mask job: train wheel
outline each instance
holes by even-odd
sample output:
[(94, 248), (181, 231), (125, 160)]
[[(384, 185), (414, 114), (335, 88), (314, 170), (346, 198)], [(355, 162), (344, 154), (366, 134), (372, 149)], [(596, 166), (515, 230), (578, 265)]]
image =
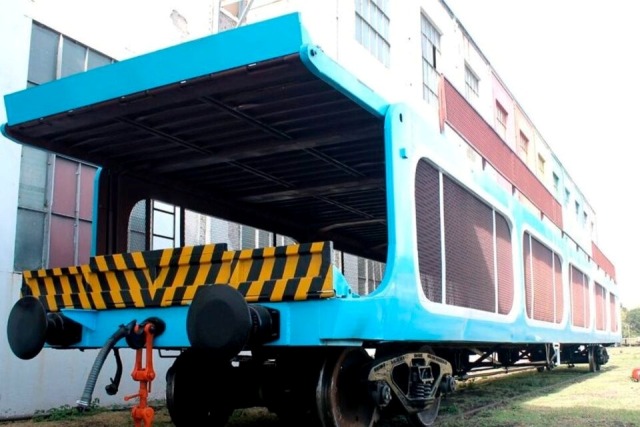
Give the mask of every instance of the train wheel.
[[(376, 358), (383, 358), (397, 356), (405, 353), (414, 352), (421, 352), (436, 355), (432, 347), (426, 344), (419, 345), (411, 344), (397, 344), (379, 348), (376, 353)], [(439, 413), (439, 409), (441, 398), (439, 395), (434, 402), (426, 409), (418, 413), (407, 415), (406, 417), (411, 424), (417, 427), (432, 426), (435, 422)]]
[(439, 409), (441, 398), (442, 397), (438, 396), (433, 404), (430, 405), (428, 409), (408, 416), (408, 418), (412, 425), (419, 427), (428, 426), (432, 426), (435, 422), (439, 413)]
[(321, 369), (316, 393), (319, 416), (324, 427), (364, 427), (373, 426), (378, 418), (377, 408), (369, 394), (366, 378), (367, 367), (372, 359), (363, 348), (348, 348), (339, 352), (329, 353)]
[[(433, 404), (431, 404), (426, 410), (407, 416), (412, 425), (417, 427), (428, 426), (432, 426), (435, 422), (439, 413), (439, 409), (441, 398), (442, 397), (438, 396)], [(435, 355), (435, 353), (431, 347), (427, 345), (424, 345), (419, 348), (419, 351), (424, 352)]]
[(596, 351), (597, 351), (597, 347), (593, 346), (589, 346), (588, 349), (588, 353), (589, 371), (591, 372), (595, 372), (600, 370), (600, 366), (597, 360), (597, 356)]
[(261, 391), (263, 402), (270, 411), (277, 414), (282, 424), (288, 426), (296, 426), (303, 425), (307, 427), (317, 427), (321, 426), (318, 414), (316, 396), (316, 392), (320, 370), (324, 361), (324, 357), (316, 351), (311, 353), (306, 351), (291, 351), (276, 357), (277, 364), (270, 369), (263, 371)]
[(166, 379), (166, 402), (170, 417), (176, 427), (202, 426), (213, 427), (224, 426), (234, 409), (230, 396), (222, 388), (231, 381), (231, 366), (229, 362), (213, 361), (193, 350), (187, 350), (178, 357), (167, 372)]

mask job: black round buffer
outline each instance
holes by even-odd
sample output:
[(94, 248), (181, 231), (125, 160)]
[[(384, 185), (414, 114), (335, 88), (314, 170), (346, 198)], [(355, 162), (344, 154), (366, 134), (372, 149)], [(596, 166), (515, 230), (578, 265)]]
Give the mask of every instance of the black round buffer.
[(189, 308), (187, 316), (187, 334), (192, 347), (212, 351), (221, 358), (229, 359), (237, 355), (248, 344), (258, 344), (277, 339), (279, 335), (279, 313), (275, 310), (254, 304), (250, 305), (246, 302), (244, 297), (240, 292), (228, 285), (207, 285), (199, 287)]
[(21, 359), (28, 360), (37, 356), (47, 342), (51, 346), (66, 347), (79, 342), (82, 336), (82, 328), (80, 324), (66, 317), (60, 313), (47, 312), (44, 306), (39, 299), (33, 296), (26, 296), (19, 299), (14, 305), (9, 315), (7, 326), (7, 334), (9, 345), (13, 353)]
[(9, 315), (7, 327), (7, 335), (10, 347), (13, 353), (21, 359), (28, 360), (34, 358), (41, 350), (44, 347), (48, 325), (46, 310), (41, 302), (36, 298), (32, 296), (26, 296), (18, 300), (14, 305)]

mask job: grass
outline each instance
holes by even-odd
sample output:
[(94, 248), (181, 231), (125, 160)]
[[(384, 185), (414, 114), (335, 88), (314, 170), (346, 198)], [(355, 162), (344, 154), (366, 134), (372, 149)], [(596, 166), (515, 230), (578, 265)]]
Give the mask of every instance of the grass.
[[(631, 370), (640, 366), (640, 347), (610, 348), (610, 360), (599, 373), (589, 373), (586, 365), (579, 365), (574, 368), (562, 366), (550, 372), (539, 373), (535, 371), (520, 372), (506, 377), (501, 376), (472, 379), (460, 384), (457, 392), (443, 400), (436, 427), (460, 427), (464, 426), (485, 427), (596, 427), (640, 427), (640, 383), (631, 380)], [(134, 425), (128, 410), (112, 410), (100, 407), (97, 401), (87, 413), (79, 414), (74, 409), (65, 406), (47, 411), (32, 420), (12, 422), (0, 422), (0, 426), (10, 424), (15, 427), (118, 427)], [(229, 423), (229, 427), (282, 427), (276, 416), (261, 408), (236, 410)], [(165, 407), (160, 403), (153, 405), (156, 410), (154, 427), (172, 427), (171, 422)], [(404, 427), (409, 425), (404, 419), (380, 422), (380, 427)]]
[[(572, 427), (580, 426), (623, 427), (640, 426), (640, 384), (631, 380), (631, 372), (634, 367), (640, 367), (640, 348), (636, 347), (610, 348), (610, 362), (598, 373), (590, 373), (585, 365), (579, 365), (574, 368), (559, 367), (551, 372), (524, 372), (505, 378), (479, 380), (471, 386), (461, 385), (460, 392), (443, 402), (437, 425), (444, 427), (467, 425), (482, 427)], [(473, 412), (475, 408), (481, 408), (492, 401), (498, 401), (500, 404)]]

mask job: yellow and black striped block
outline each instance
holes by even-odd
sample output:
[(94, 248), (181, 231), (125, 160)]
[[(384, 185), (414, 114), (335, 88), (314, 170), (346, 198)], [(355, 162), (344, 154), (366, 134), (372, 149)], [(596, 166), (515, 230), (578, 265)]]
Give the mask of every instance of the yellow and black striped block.
[(57, 311), (63, 308), (96, 309), (159, 307), (188, 304), (192, 300), (198, 286), (209, 284), (222, 284), (234, 287), (250, 302), (272, 302), (329, 298), (334, 296), (332, 259), (333, 251), (331, 241), (313, 243), (230, 251), (225, 244), (216, 244), (92, 257), (89, 264), (79, 266), (28, 271), (23, 272), (22, 296), (32, 295), (40, 299), (48, 311)]

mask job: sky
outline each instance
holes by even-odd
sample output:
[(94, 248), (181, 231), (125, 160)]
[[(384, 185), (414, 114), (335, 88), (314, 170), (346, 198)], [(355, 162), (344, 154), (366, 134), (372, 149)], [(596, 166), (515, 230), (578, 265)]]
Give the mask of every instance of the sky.
[(614, 264), (622, 305), (630, 309), (640, 307), (640, 282), (634, 272), (638, 262), (634, 248), (640, 241), (638, 206), (640, 175), (638, 136), (640, 88), (638, 45), (640, 38), (640, 2), (624, 0), (445, 0), (494, 68), (583, 193), (596, 213), (598, 233), (596, 243)]

